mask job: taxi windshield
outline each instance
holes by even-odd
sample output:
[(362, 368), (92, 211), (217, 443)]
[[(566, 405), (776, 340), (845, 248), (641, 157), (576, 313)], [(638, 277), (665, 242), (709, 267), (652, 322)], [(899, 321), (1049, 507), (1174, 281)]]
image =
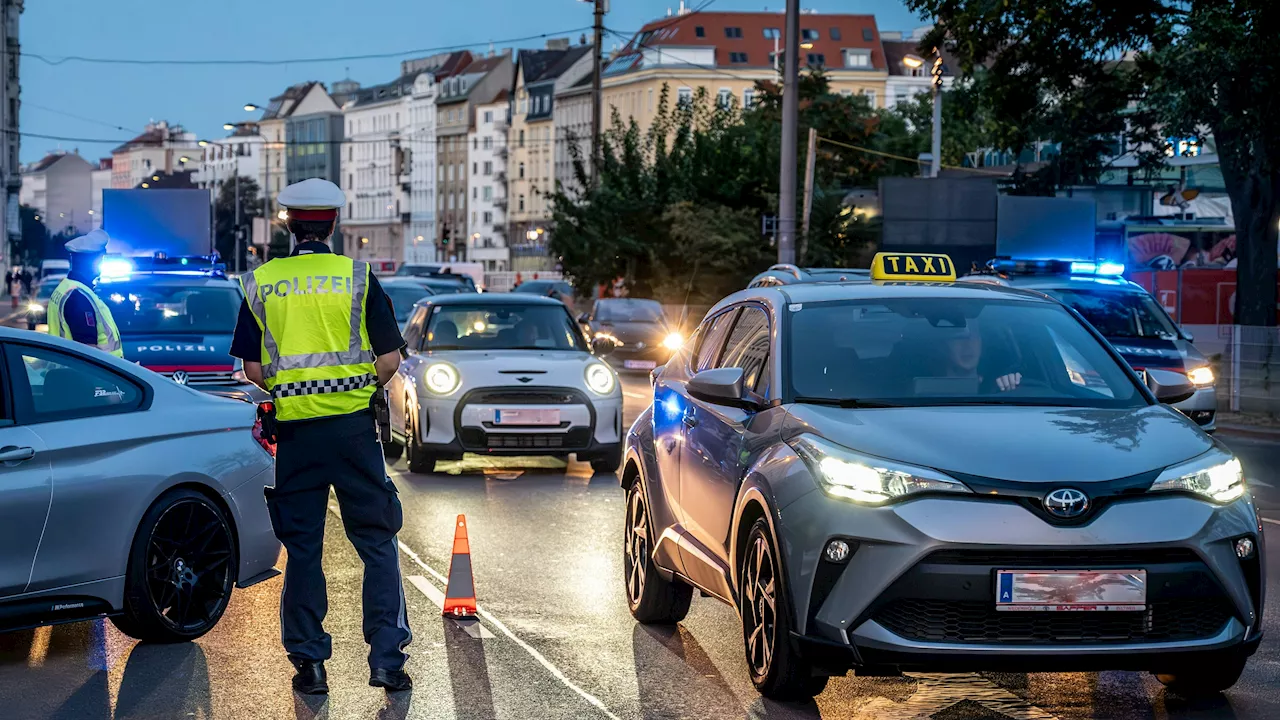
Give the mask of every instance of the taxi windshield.
[(438, 305), (433, 308), (427, 331), (426, 350), (567, 350), (588, 351), (580, 329), (561, 305), (520, 305), (503, 303), (486, 306), (480, 305)]
[(1179, 336), (1172, 322), (1151, 296), (1146, 293), (1075, 289), (1046, 289), (1045, 293), (1057, 298), (1079, 312), (1104, 336), (1110, 338), (1150, 338), (1175, 339)]
[(989, 299), (906, 298), (806, 304), (791, 314), (790, 379), (796, 401), (854, 406), (904, 406), (994, 404), (1088, 407), (1136, 407), (1147, 403), (1128, 373), (1078, 320), (1059, 307), (1046, 303)]
[(232, 286), (180, 285), (130, 283), (102, 283), (94, 290), (110, 309), (114, 320), (122, 334), (230, 334), (234, 332), (241, 300), (240, 290)]

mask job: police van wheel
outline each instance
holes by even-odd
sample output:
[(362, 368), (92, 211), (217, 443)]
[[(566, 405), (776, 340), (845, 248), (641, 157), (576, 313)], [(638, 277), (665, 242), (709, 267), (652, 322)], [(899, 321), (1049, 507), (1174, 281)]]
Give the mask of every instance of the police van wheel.
[(808, 699), (825, 689), (828, 677), (814, 674), (813, 668), (791, 640), (792, 613), (774, 542), (767, 521), (761, 517), (753, 526), (747, 540), (739, 575), (739, 609), (742, 620), (744, 644), (751, 681), (761, 694), (773, 700), (788, 701)]
[(686, 617), (693, 595), (693, 588), (676, 578), (667, 580), (660, 575), (652, 558), (654, 536), (642, 480), (637, 479), (628, 491), (624, 543), (623, 574), (629, 609), (634, 618), (642, 624), (675, 624)]
[(406, 437), (404, 452), (407, 465), (410, 472), (422, 474), (431, 473), (434, 469), (436, 458), (422, 449), (418, 430), (413, 416), (406, 413)]
[(1171, 691), (1185, 698), (1191, 699), (1217, 695), (1235, 685), (1243, 673), (1248, 656), (1240, 655), (1221, 660), (1210, 665), (1199, 665), (1178, 669), (1171, 673), (1155, 672), (1156, 678)]
[(235, 544), (230, 526), (222, 510), (205, 495), (190, 489), (178, 489), (165, 494), (144, 515), (131, 547), (126, 577), (123, 614), (111, 619), (120, 632), (142, 641), (164, 643), (190, 641), (202, 636), (214, 627), (226, 609), (235, 582), (237, 565)]

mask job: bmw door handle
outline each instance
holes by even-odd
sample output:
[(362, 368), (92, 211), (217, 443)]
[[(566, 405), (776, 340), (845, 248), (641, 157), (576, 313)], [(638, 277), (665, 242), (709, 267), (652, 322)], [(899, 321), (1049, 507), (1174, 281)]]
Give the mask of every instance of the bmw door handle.
[(682, 420), (684, 425), (689, 428), (693, 428), (697, 426), (698, 422), (696, 418), (690, 413), (683, 414)]
[(9, 464), (17, 464), (32, 459), (35, 455), (35, 449), (30, 447), (6, 446), (0, 449), (0, 463)]

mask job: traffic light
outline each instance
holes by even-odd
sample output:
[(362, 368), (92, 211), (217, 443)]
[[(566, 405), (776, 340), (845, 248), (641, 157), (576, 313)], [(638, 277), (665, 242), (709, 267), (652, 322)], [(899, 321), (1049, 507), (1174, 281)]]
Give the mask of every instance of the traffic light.
[(450, 229), (448, 223), (444, 223), (442, 226), (442, 239), (441, 244), (445, 247), (449, 246), (450, 242)]

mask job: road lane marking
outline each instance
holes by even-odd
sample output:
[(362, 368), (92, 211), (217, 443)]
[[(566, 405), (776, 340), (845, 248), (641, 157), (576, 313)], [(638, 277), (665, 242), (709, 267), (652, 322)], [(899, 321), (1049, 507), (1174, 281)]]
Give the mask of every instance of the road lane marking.
[(1280, 525), (1280, 520), (1276, 520), (1267, 518), (1260, 518), (1262, 522), (1276, 525)]
[(442, 612), (445, 600), (444, 593), (428, 581), (425, 577), (418, 575), (408, 576), (408, 580), (416, 588)]
[[(524, 650), (566, 687), (595, 707), (605, 716), (613, 720), (621, 720), (618, 716), (611, 712), (601, 700), (577, 685), (537, 650), (516, 635), (496, 617), (477, 605), (478, 615)], [(417, 565), (443, 585), (447, 586), (448, 578), (424, 562), (419, 555), (401, 541), (397, 540), (397, 544), (400, 550)], [(443, 608), (443, 594), (423, 577), (419, 576), (410, 576), (410, 582), (434, 603)], [(341, 517), (339, 508), (331, 503), (328, 509), (337, 517)], [(422, 586), (431, 587), (439, 596), (439, 601)], [(413, 581), (415, 577), (423, 584)], [(465, 626), (463, 631), (471, 632)]]

